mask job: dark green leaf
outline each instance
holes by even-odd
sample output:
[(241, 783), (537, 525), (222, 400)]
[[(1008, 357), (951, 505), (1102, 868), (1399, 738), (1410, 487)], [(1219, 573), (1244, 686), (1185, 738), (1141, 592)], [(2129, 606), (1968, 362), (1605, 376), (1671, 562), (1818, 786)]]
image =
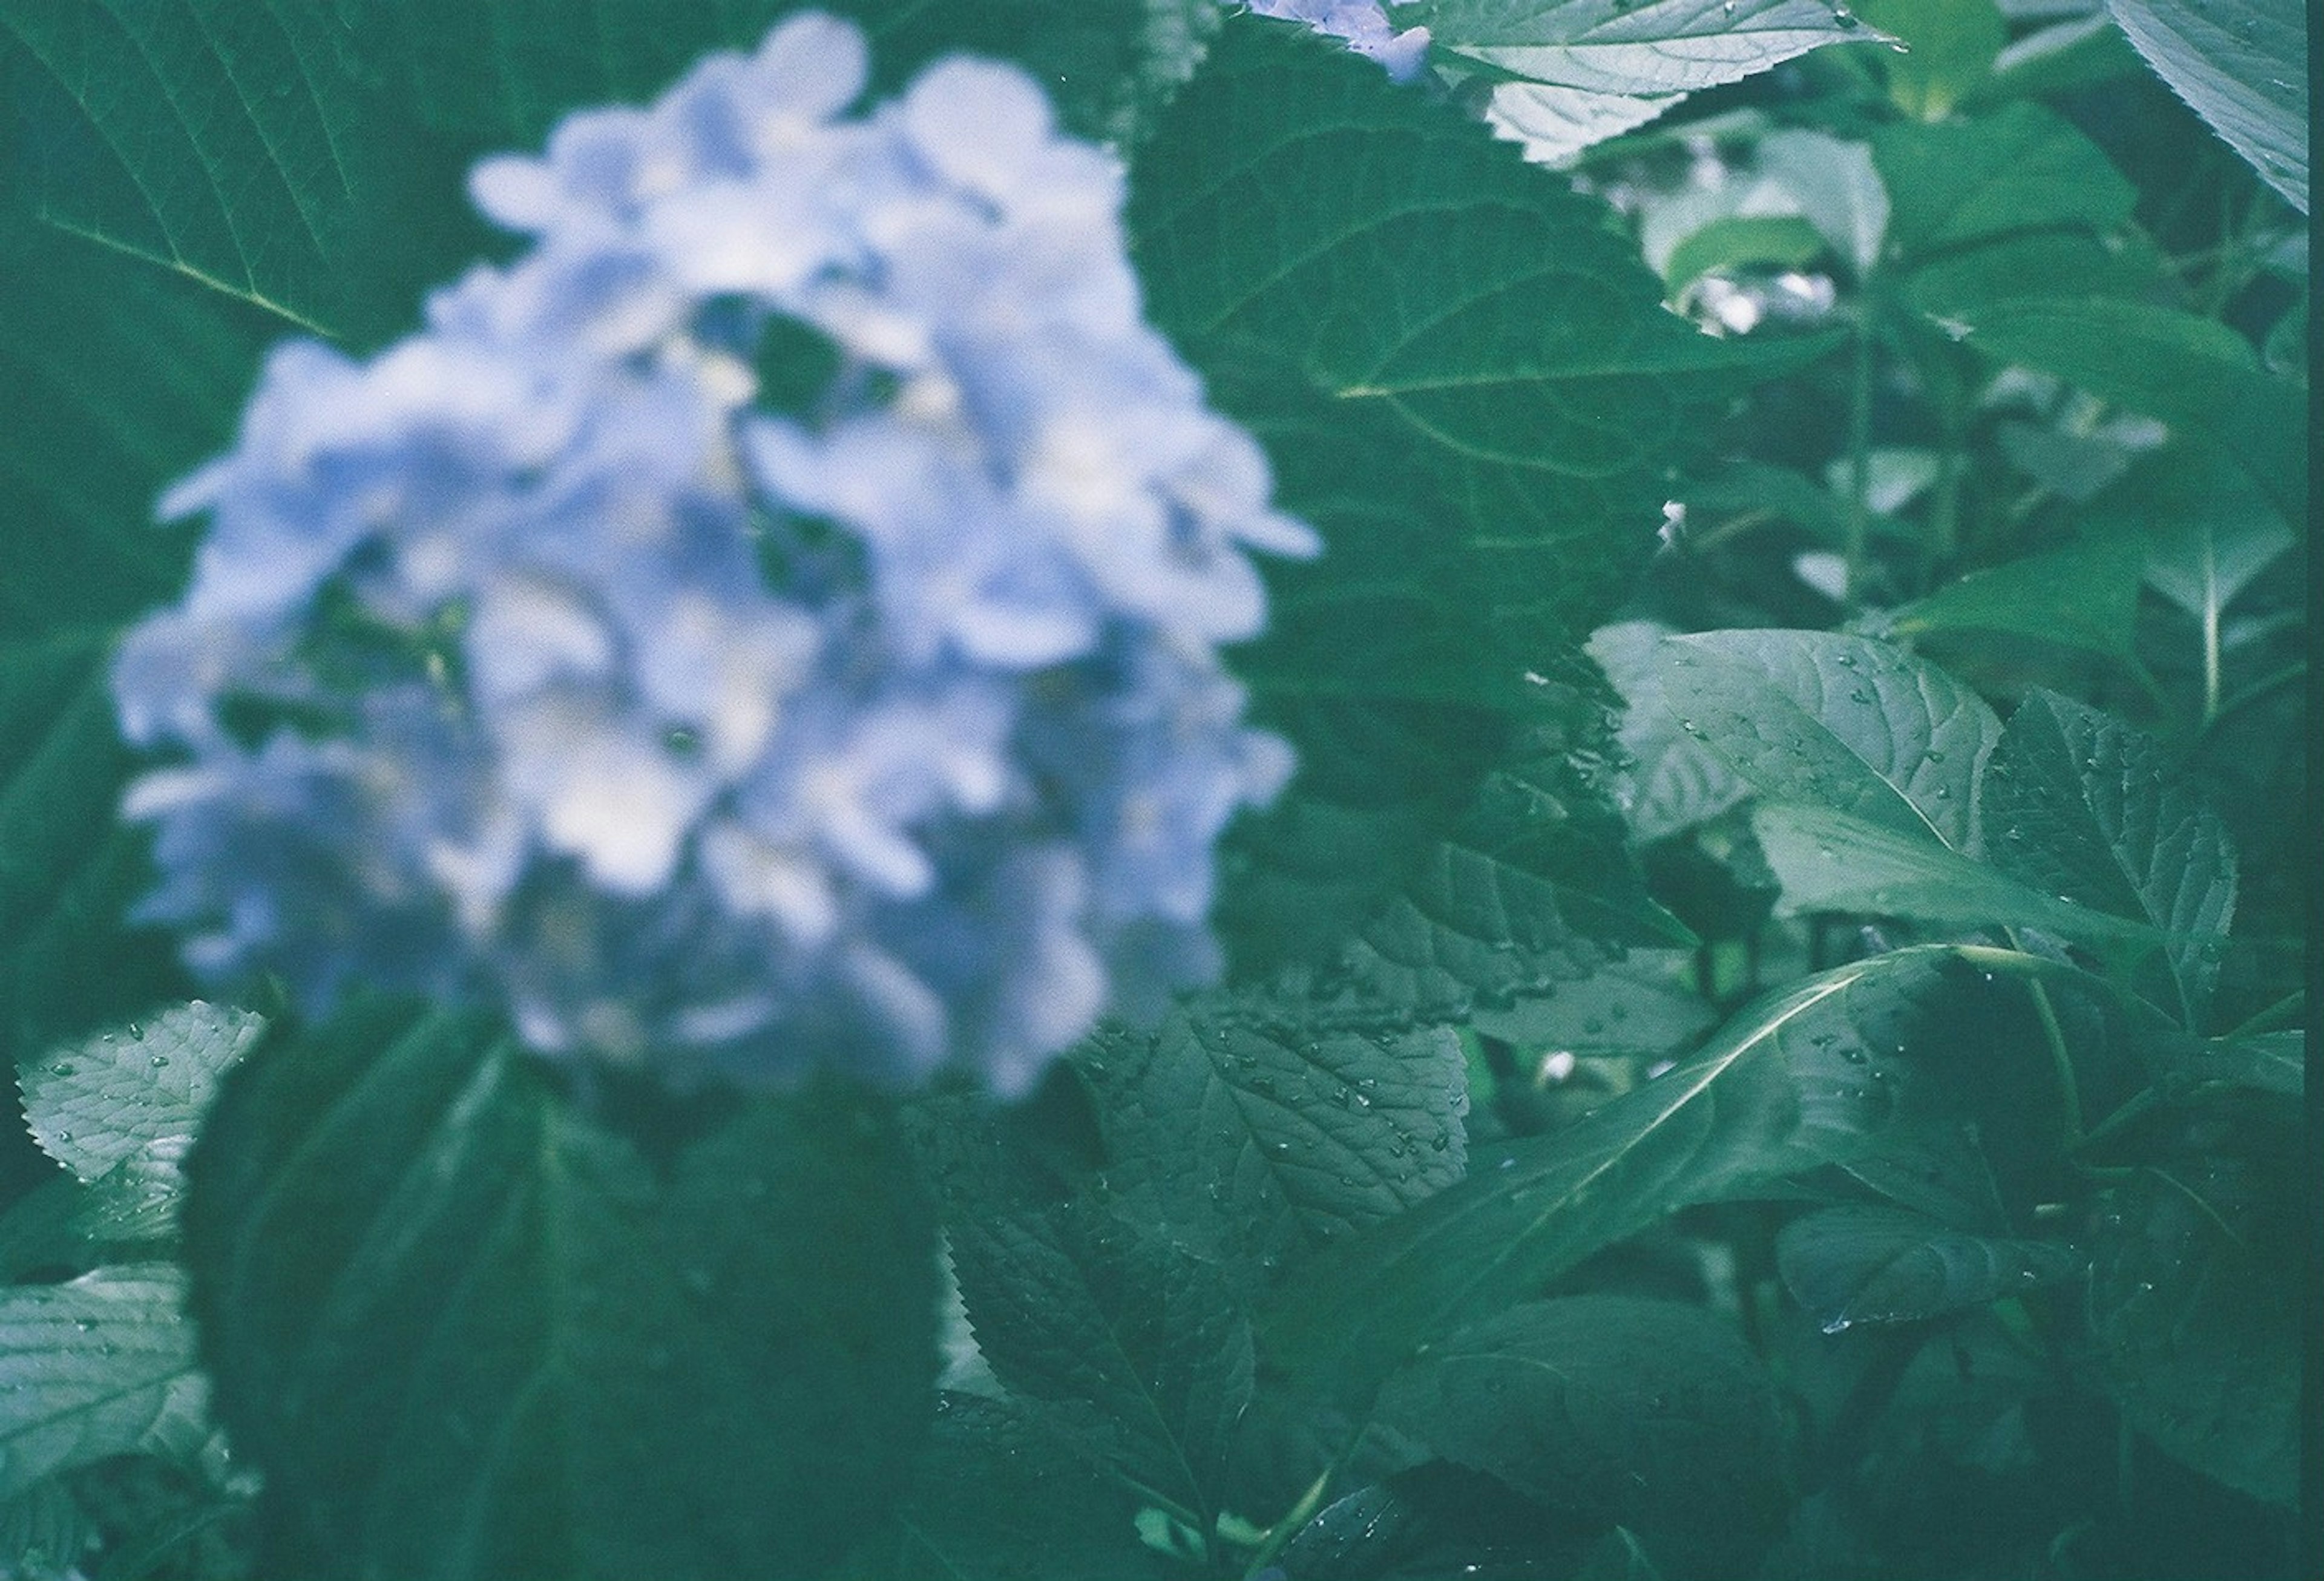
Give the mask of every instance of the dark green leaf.
[(2209, 445), (2174, 445), (2136, 464), (2118, 485), (2092, 504), (2093, 523), (2144, 541), (2147, 584), (2202, 624), (2217, 623), (2240, 593), (2295, 544), (2295, 538), (2285, 516), (2244, 470)]
[[(337, 0), (364, 59), (383, 64), (386, 82), (429, 119), (494, 146), (532, 146), (564, 112), (589, 104), (650, 99), (706, 51), (751, 48), (801, 0), (722, 0), (675, 9), (650, 0)], [(973, 5), (896, 5), (882, 0), (819, 0), (818, 7), (862, 22), (872, 38), (878, 92), (890, 91), (936, 56), (960, 51), (1018, 60), (1046, 84), (1074, 129), (1087, 136), (1127, 136), (1193, 69), (1217, 20), (1212, 0), (979, 0)]]
[(1575, 1577), (1575, 1581), (1663, 1581), (1663, 1576), (1633, 1532), (1619, 1527), (1600, 1540)]
[(2267, 373), (2252, 345), (2230, 327), (2180, 309), (2098, 296), (1996, 303), (1959, 313), (1969, 344), (1995, 358), (2053, 374), (2107, 400), (2173, 425), (2220, 446), (2244, 467), (2287, 519), (2301, 519), (2306, 507), (2305, 393), (2296, 382)]
[[(364, 340), (410, 320), (414, 292), (433, 260), (414, 227), (416, 215), (444, 214), (457, 197), (447, 169), (415, 152), (392, 102), (362, 82), (326, 7), (189, 0), (23, 0), (8, 7), (0, 41), (25, 165), (17, 176), (35, 214), (60, 229), (161, 266), (309, 332)], [(423, 196), (439, 182), (443, 198)]]
[(1065, 1436), (1127, 1484), (1207, 1530), (1222, 1505), (1223, 1469), (1252, 1386), (1253, 1364), (1250, 1324), (1233, 1279), (1215, 1262), (1090, 1193), (1064, 1198), (1047, 1187), (1026, 1147), (1020, 1121), (948, 1103), (924, 1131), (940, 1194), (953, 1267), (979, 1350), (997, 1377), (1047, 1429)]
[(2304, 1331), (2295, 1282), (2284, 1275), (2303, 1254), (2306, 1236), (2299, 1213), (2310, 1161), (2289, 1124), (2265, 1133), (2246, 1125), (2246, 1156), (2179, 1160), (2151, 1167), (2105, 1196), (2091, 1236), (2094, 1267), (2089, 1306), (2098, 1375), (2131, 1422), (2170, 1455), (2254, 1497), (2289, 1505), (2299, 1494), (2300, 1380)]
[(1872, 139), (1873, 155), (1893, 201), (1888, 239), (1910, 265), (1950, 249), (2023, 232), (2065, 227), (2106, 234), (2129, 222), (2138, 193), (2097, 145), (2056, 114), (2031, 103), (2015, 102), (1987, 115), (1937, 123), (1895, 122), (1877, 130)]
[(2126, 536), (2109, 535), (1969, 574), (1889, 614), (1886, 628), (1900, 636), (1974, 640), (1973, 633), (2001, 634), (2056, 643), (2120, 659), (2134, 656), (2138, 594), (2146, 557), (2142, 545)]
[[(1588, 650), (1625, 700), (1626, 708), (1618, 740), (1630, 761), (1617, 780), (1616, 795), (1636, 839), (1642, 844), (1680, 832), (1722, 813), (1748, 795), (1748, 786), (1694, 733), (1683, 731), (1663, 690), (1656, 654), (1668, 630), (1646, 622), (1628, 620), (1601, 628), (1591, 637)], [(1803, 490), (1813, 487), (1799, 479)]]
[(1458, 1016), (1474, 1002), (1492, 1004), (1588, 975), (1625, 946), (1691, 944), (1693, 935), (1651, 898), (1611, 795), (1611, 744), (1603, 717), (1583, 702), (1582, 729), (1538, 728), (1524, 735), (1484, 782), (1466, 817), (1423, 860), (1387, 906), (1369, 922), (1343, 963), (1373, 999), (1427, 1016)]
[(1911, 1052), (1945, 1012), (1960, 1014), (1950, 951), (1898, 951), (1820, 975), (1741, 1011), (1702, 1054), (1558, 1132), (1472, 1154), (1471, 1178), (1308, 1263), (1291, 1276), (1261, 1313), (1266, 1353), (1311, 1391), (1360, 1403), (1387, 1374), (1462, 1321), (1526, 1296), (1600, 1249), (1655, 1223), (1677, 1207), (1762, 1191), (1784, 1177), (1825, 1163), (1849, 1164), (1921, 1131), (1950, 1104), (1943, 1075), (1918, 1068)]
[(1846, 8), (1815, 0), (1746, 0), (1714, 7), (1685, 0), (1421, 0), (1399, 7), (1395, 20), (1427, 25), (1434, 49), (1529, 80), (1612, 94), (1662, 94), (1740, 80), (1826, 43), (1882, 36), (1858, 23)]
[(1094, 1039), (1076, 1062), (1093, 1083), (1108, 1151), (1108, 1179), (1133, 1212), (1220, 1262), (1248, 1295), (1276, 1270), (1333, 1239), (1387, 1218), (1461, 1177), (1465, 1163), (1463, 1057), (1451, 1028), (1336, 1025), (1318, 1010), (1258, 998), (1220, 996), (1176, 1011), (1155, 1035), (1119, 1032)]
[(1976, 786), (2000, 732), (2000, 722), (1973, 691), (1939, 670), (1886, 644), (1837, 633), (1805, 631), (1728, 631), (1670, 640), (1663, 648), (1659, 674), (1665, 696), (1684, 731), (1704, 741), (1766, 801), (1830, 809), (1893, 833), (1973, 855), (1978, 847)]
[(1992, 759), (1986, 789), (1993, 858), (1998, 869), (2060, 898), (2144, 922), (2160, 934), (2164, 971), (2137, 979), (2145, 996), (2184, 1025), (2200, 1025), (2235, 907), (2237, 860), (2225, 827), (2187, 776), (2169, 761), (2159, 743), (2103, 712), (2047, 692), (2035, 692), (2014, 713)]
[(905, 1475), (934, 1376), (937, 1295), (933, 1231), (885, 1106), (824, 1088), (755, 1102), (724, 1116), (656, 1168), (631, 1142), (585, 1117), (489, 1025), (372, 1002), (300, 1038), (272, 1041), (230, 1073), (189, 1164), (189, 1249), (218, 1411), (240, 1454), (266, 1475), (270, 1573), (448, 1577), (807, 1576), (853, 1542), (882, 1514)]
[[(1670, 463), (1702, 432), (1702, 416), (1771, 353), (1698, 335), (1661, 308), (1661, 289), (1596, 202), (1578, 196), (1454, 109), (1390, 84), (1374, 66), (1296, 30), (1231, 18), (1204, 69), (1166, 114), (1133, 163), (1130, 220), (1153, 316), (1208, 379), (1214, 400), (1257, 432), (1274, 460), (1280, 502), (1320, 528), (1329, 547), (1316, 562), (1272, 569), (1271, 630), (1237, 656), (1261, 717), (1299, 748), (1303, 774), (1286, 798), (1232, 842), (1221, 910), (1240, 968), (1329, 957), (1416, 873), (1468, 810), (1520, 716), (1544, 705), (1528, 671), (1553, 676), (1651, 549)], [(1558, 722), (1573, 730), (1580, 717), (1553, 701)]]
[(1455, 1575), (1464, 1581), (1566, 1581), (1579, 1556), (1579, 1534), (1565, 1521), (1489, 1475), (1446, 1462), (1433, 1461), (1404, 1470), (1351, 1492), (1318, 1512), (1278, 1555), (1282, 1573), (1294, 1581), (1438, 1581)]
[(2107, 8), (2155, 72), (2279, 192), (2304, 214), (2309, 207), (2308, 44), (2306, 20), (2297, 0), (2208, 0), (2194, 5), (2168, 0), (2107, 0)]
[(1529, 1049), (1561, 1050), (1584, 1056), (1666, 1052), (1699, 1034), (1716, 1018), (1712, 1008), (1693, 988), (1692, 952), (1674, 951), (1634, 951), (1621, 961), (1609, 963), (1584, 979), (1544, 988), (1503, 1007), (1478, 1007), (1470, 1018), (1476, 1030)]
[(1920, 1214), (1886, 1206), (1850, 1205), (1816, 1210), (1787, 1223), (1775, 1240), (1778, 1266), (1792, 1294), (1829, 1335), (1859, 1324), (1918, 1320), (1982, 1305), (2070, 1277), (2084, 1264), (2070, 1249), (2052, 1243), (1980, 1236), (1956, 1229)]
[(2294, 1098), (2301, 1097), (2305, 1085), (2306, 1034), (2300, 1030), (2287, 1030), (2238, 1038), (2213, 1040), (2176, 1064), (2176, 1069), (2198, 1080), (2219, 1082)]
[(134, 1451), (189, 1455), (208, 1434), (203, 1382), (195, 1365), (193, 1331), (183, 1317), (184, 1281), (179, 1270), (162, 1264), (97, 1270), (64, 1284), (18, 1287), (0, 1292), (0, 1393), (9, 1402), (0, 1420), (0, 1498), (14, 1497), (59, 1470)]
[(266, 1024), (249, 1012), (195, 1000), (70, 1045), (61, 1046), (27, 1065), (20, 1074), (28, 1126), (44, 1150), (86, 1183), (143, 1158), (172, 1163), (189, 1144), (226, 1069), (255, 1042)]
[(1618, 1523), (1700, 1563), (1718, 1555), (1734, 1574), (1779, 1530), (1786, 1503), (1784, 1434), (1773, 1385), (1758, 1359), (1725, 1319), (1691, 1306), (1618, 1296), (1588, 1295), (1522, 1304), (1469, 1325), (1431, 1347), (1381, 1389), (1377, 1417), (1458, 1463), (1488, 1472), (1533, 1499), (1591, 1528)]
[(2034, 926), (2078, 942), (2103, 943), (2143, 942), (2144, 929), (2116, 913), (2019, 881), (2004, 869), (1975, 861), (1927, 839), (1918, 839), (1821, 807), (1778, 805), (1758, 807), (1751, 822), (1766, 859), (1782, 885), (1785, 907), (1798, 913), (1829, 912), (1906, 918), (1959, 930), (1991, 926)]
[(98, 1540), (98, 1530), (61, 1478), (50, 1478), (13, 1498), (0, 1501), (0, 1562), (14, 1566), (14, 1576), (23, 1581), (66, 1581), (84, 1574), (84, 1557)]
[(899, 1521), (903, 1534), (890, 1575), (896, 1581), (1162, 1581), (1175, 1570), (1139, 1540), (1136, 1498), (1096, 1472), (1084, 1457), (1046, 1431), (1019, 1405), (972, 1394), (939, 1395), (936, 1423)]
[(1891, 99), (1909, 115), (1927, 123), (1941, 119), (1984, 80), (2008, 37), (2007, 26), (1994, 0), (1860, 0), (1857, 9), (1864, 20), (1889, 32), (1907, 48), (1883, 62)]
[(1674, 295), (1705, 274), (1757, 267), (1803, 268), (1824, 252), (1825, 243), (1814, 226), (1801, 215), (1736, 216), (1715, 220), (1689, 234), (1672, 250), (1662, 270), (1666, 287)]

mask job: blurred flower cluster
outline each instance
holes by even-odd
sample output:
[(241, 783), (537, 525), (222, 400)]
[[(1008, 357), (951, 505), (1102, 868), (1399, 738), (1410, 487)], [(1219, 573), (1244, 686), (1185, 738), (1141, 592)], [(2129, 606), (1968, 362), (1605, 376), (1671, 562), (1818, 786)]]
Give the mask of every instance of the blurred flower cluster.
[(272, 971), (314, 1010), (357, 981), (500, 1003), (536, 1048), (765, 1083), (826, 1062), (897, 1081), (958, 1059), (1016, 1090), (1110, 1005), (1134, 1013), (1214, 974), (1213, 842), (1236, 810), (1272, 797), (1293, 768), (1284, 743), (1240, 724), (1244, 698), (1215, 649), (1261, 630), (1264, 591), (1245, 550), (1312, 554), (1310, 529), (1271, 510), (1268, 463), (1144, 319), (1120, 223), (1123, 176), (1111, 155), (1058, 133), (1041, 90), (1016, 69), (955, 57), (863, 115), (866, 46), (853, 25), (812, 13), (783, 23), (754, 54), (709, 57), (650, 107), (589, 110), (562, 123), (540, 156), (487, 159), (470, 182), (483, 212), (533, 244), (509, 267), (480, 267), (429, 301), (424, 330), (364, 362), (308, 342), (272, 354), (232, 449), (175, 487), (162, 512), (210, 515), (188, 596), (128, 635), (113, 675), (124, 733), (171, 758), (134, 784), (125, 811), (154, 827), (161, 882), (143, 915), (189, 928), (189, 963), (212, 979)]
[(1421, 71), (1431, 39), (1425, 26), (1398, 30), (1389, 19), (1380, 0), (1250, 0), (1250, 9), (1259, 15), (1305, 23), (1316, 31), (1342, 39), (1351, 49), (1379, 62), (1396, 81), (1409, 81)]

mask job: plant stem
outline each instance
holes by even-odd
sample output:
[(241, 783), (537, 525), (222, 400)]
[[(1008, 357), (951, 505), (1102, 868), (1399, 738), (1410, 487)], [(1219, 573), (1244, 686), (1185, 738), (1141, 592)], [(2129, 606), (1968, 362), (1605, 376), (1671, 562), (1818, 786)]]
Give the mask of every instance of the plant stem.
[(1851, 616), (1863, 607), (1869, 514), (1868, 494), (1874, 340), (1872, 304), (1868, 299), (1861, 304), (1851, 340), (1849, 449), (1849, 482), (1844, 521), (1844, 609)]

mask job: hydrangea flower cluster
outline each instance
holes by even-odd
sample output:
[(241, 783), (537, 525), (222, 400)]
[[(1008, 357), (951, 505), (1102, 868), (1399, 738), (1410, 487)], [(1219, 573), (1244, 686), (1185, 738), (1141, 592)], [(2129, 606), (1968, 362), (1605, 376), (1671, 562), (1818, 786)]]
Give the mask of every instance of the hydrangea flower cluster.
[(173, 488), (163, 514), (210, 513), (189, 594), (130, 633), (113, 672), (125, 735), (175, 757), (133, 785), (124, 811), (154, 826), (161, 881), (142, 915), (189, 928), (189, 963), (211, 979), (271, 970), (317, 1010), (355, 980), (497, 1001), (538, 1049), (770, 1083), (826, 1063), (898, 1081), (957, 1059), (1018, 1090), (1109, 1006), (1135, 1012), (1218, 970), (1208, 926), (1214, 839), (1237, 810), (1271, 798), (1293, 768), (1286, 745), (1240, 723), (1244, 697), (1216, 650), (1262, 628), (1264, 590), (1246, 551), (1313, 554), (1313, 532), (1272, 509), (1267, 460), (1144, 319), (1120, 223), (1123, 176), (1111, 155), (1058, 133), (1040, 89), (1014, 68), (954, 57), (865, 114), (866, 46), (852, 24), (811, 13), (781, 23), (755, 53), (711, 56), (652, 106), (575, 114), (536, 157), (486, 159), (470, 179), (478, 207), (533, 245), (433, 295), (422, 331), (364, 362), (304, 342), (272, 355), (234, 448)]
[(1249, 0), (1250, 11), (1259, 15), (1305, 23), (1316, 31), (1342, 39), (1351, 50), (1379, 62), (1394, 80), (1406, 83), (1419, 75), (1431, 40), (1427, 27), (1396, 28), (1379, 0)]

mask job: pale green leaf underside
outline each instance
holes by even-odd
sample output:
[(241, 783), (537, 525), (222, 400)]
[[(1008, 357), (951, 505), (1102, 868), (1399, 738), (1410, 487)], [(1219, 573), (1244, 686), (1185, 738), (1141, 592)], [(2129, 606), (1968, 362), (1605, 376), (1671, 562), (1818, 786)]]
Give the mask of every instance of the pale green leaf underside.
[(2108, 0), (2107, 7), (2142, 55), (2182, 98), (2275, 189), (2304, 213), (2309, 209), (2308, 59), (2306, 20), (2296, 0)]
[(129, 1160), (158, 1147), (181, 1149), (190, 1143), (223, 1071), (261, 1035), (264, 1020), (246, 1011), (194, 1001), (59, 1048), (27, 1064), (21, 1076), (29, 1127), (43, 1149), (84, 1181), (93, 1181)]
[(183, 1275), (171, 1265), (142, 1264), (97, 1271), (65, 1284), (23, 1287), (0, 1291), (0, 1393), (8, 1402), (0, 1418), (0, 1497), (12, 1497), (54, 1472), (131, 1452), (190, 1453), (208, 1437), (204, 1384), (195, 1364), (193, 1328), (183, 1318)]
[(1531, 81), (1605, 94), (1667, 94), (1737, 81), (1829, 42), (1881, 38), (1839, 5), (1803, 0), (1648, 0), (1644, 5), (1615, 0), (1413, 0), (1394, 10), (1397, 24), (1427, 24), (1435, 49)]

